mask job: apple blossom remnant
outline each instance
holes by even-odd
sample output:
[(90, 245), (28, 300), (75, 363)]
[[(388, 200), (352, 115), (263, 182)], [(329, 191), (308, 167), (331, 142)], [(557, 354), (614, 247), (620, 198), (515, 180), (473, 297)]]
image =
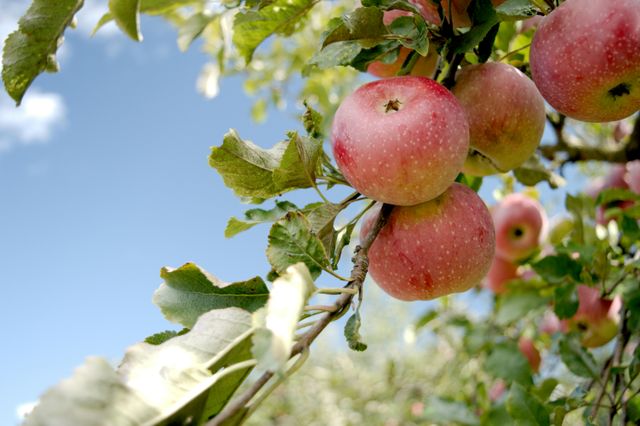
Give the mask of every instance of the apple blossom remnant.
[[(434, 200), (411, 207), (394, 207), (386, 225), (381, 231), (369, 250), (369, 272), (374, 281), (388, 294), (402, 300), (428, 300), (452, 293), (465, 291), (479, 283), (489, 269), (495, 251), (495, 236), (490, 214), (484, 203), (474, 191), (463, 185), (455, 183), (446, 192)], [(377, 214), (378, 208), (373, 209), (364, 220), (360, 236), (367, 235)]]
[(530, 53), (530, 62), (533, 79), (545, 100), (558, 111), (572, 118), (592, 122), (614, 121), (627, 117), (640, 109), (640, 0), (567, 0), (542, 20), (534, 36)]
[(374, 200), (401, 206), (415, 205), (432, 199), (443, 193), (454, 181), (463, 166), (469, 147), (469, 130), (466, 115), (461, 105), (447, 89), (433, 80), (422, 77), (404, 76), (366, 83), (344, 99), (335, 114), (331, 135), (334, 156), (339, 167), (347, 180), (355, 189)]
[(498, 62), (467, 66), (458, 73), (455, 85), (452, 91), (467, 113), (470, 129), (470, 151), (463, 170), (466, 173), (477, 176), (484, 176), (508, 171), (520, 166), (534, 153), (540, 142), (544, 131), (546, 119), (544, 100), (533, 82), (524, 74), (513, 66)]

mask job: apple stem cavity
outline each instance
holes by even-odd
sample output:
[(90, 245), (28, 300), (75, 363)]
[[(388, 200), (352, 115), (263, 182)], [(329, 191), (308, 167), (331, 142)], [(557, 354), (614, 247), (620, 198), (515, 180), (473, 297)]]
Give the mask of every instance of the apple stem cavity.
[(385, 113), (388, 113), (392, 111), (395, 112), (399, 111), (400, 107), (402, 103), (399, 99), (392, 99), (394, 100), (389, 100), (385, 105)]
[(614, 99), (616, 99), (631, 94), (631, 89), (629, 84), (627, 83), (621, 83), (619, 84), (608, 91), (609, 95)]

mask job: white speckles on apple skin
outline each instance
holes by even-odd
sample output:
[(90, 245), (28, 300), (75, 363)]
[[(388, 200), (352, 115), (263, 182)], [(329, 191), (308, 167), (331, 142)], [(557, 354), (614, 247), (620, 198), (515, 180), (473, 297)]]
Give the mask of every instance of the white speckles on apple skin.
[[(480, 282), (489, 269), (495, 252), (495, 235), (490, 213), (484, 203), (474, 191), (455, 182), (446, 192), (434, 200), (414, 206), (394, 208), (387, 223), (369, 249), (369, 272), (374, 281), (388, 294), (402, 300), (427, 300), (453, 293), (465, 291)], [(360, 237), (368, 234), (380, 207), (372, 209), (364, 221)]]
[[(533, 79), (544, 98), (557, 110), (570, 117), (584, 121), (601, 122), (617, 120), (628, 116), (640, 109), (640, 0), (568, 0), (543, 19), (536, 32), (531, 46), (530, 61)], [(622, 83), (627, 84), (629, 93), (623, 96), (613, 97), (608, 91)]]
[[(336, 112), (331, 134), (335, 159), (344, 176), (356, 190), (375, 200), (396, 205), (415, 205), (437, 197), (449, 187), (462, 168), (469, 147), (469, 133), (466, 115), (455, 97), (446, 89), (434, 81), (423, 77), (398, 77), (369, 83), (362, 86), (344, 100)], [(395, 99), (400, 102), (398, 110), (387, 111), (386, 105)], [(376, 173), (370, 172), (376, 166)]]

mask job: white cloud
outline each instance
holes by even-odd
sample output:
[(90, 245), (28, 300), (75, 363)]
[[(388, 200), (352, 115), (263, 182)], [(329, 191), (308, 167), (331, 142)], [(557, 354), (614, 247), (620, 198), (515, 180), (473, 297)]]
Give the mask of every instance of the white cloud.
[(6, 94), (0, 94), (0, 151), (7, 151), (17, 144), (23, 144), (44, 143), (49, 141), (54, 130), (64, 124), (66, 120), (66, 108), (63, 98), (59, 94), (43, 92), (36, 89), (30, 89), (23, 99), (20, 107), (16, 107), (13, 101)]

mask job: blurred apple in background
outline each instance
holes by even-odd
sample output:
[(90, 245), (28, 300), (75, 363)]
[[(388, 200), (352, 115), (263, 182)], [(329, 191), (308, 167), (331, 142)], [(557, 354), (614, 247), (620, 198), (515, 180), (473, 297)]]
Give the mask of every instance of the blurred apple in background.
[(544, 226), (546, 222), (546, 214), (539, 202), (525, 195), (518, 193), (513, 193), (506, 196), (496, 205), (491, 209), (496, 232), (496, 255), (512, 262), (524, 259), (533, 254), (539, 247)]
[(579, 285), (577, 291), (578, 295), (579, 305), (577, 313), (567, 321), (568, 330), (580, 332), (581, 338), (581, 343), (586, 347), (592, 348), (601, 346), (607, 343), (617, 335), (620, 318), (619, 311), (622, 306), (622, 302), (620, 298), (616, 297), (612, 300), (601, 298), (600, 292), (597, 288), (593, 288), (585, 285)]

